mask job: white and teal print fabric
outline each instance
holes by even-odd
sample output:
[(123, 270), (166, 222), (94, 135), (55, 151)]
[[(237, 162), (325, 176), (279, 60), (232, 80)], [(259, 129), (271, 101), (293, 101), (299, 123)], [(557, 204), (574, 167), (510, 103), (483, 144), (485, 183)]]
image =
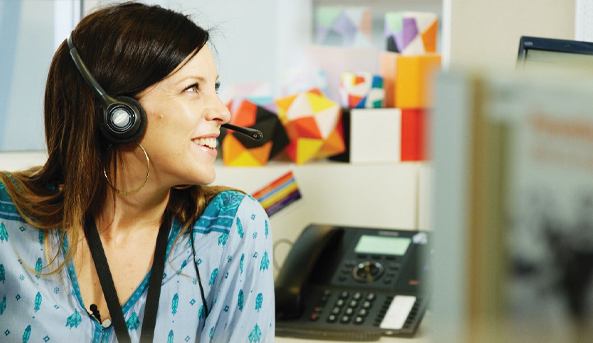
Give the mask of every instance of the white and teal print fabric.
[[(167, 250), (167, 257), (156, 324), (154, 342), (178, 343), (199, 342), (243, 342), (252, 343), (274, 341), (274, 297), (272, 259), (272, 240), (268, 217), (258, 202), (250, 196), (232, 191), (226, 191), (216, 195), (191, 231), (177, 237), (181, 226), (177, 221), (173, 222)], [(45, 251), (45, 240), (49, 237), (25, 222), (17, 211), (3, 186), (0, 182), (0, 342), (13, 343), (46, 342), (70, 342), (115, 343), (117, 340), (112, 326), (105, 328), (86, 312), (79, 290), (74, 265), (70, 264), (60, 274), (44, 275), (48, 263)], [(122, 308), (132, 342), (138, 342), (141, 332), (149, 275), (143, 281)], [(209, 313), (207, 319), (200, 294), (192, 250), (194, 249)], [(190, 234), (194, 235), (195, 246), (191, 247)]]

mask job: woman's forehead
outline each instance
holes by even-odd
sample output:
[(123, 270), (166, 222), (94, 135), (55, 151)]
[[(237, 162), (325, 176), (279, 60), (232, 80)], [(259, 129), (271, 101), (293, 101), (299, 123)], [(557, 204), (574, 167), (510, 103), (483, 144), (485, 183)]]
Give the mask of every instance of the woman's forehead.
[[(198, 52), (194, 54), (193, 52), (181, 62), (179, 66), (173, 71), (169, 75), (166, 79), (174, 79), (185, 78), (189, 75), (196, 73), (204, 74), (205, 73), (212, 72), (213, 67), (215, 72), (214, 58), (208, 46), (204, 45)], [(206, 76), (204, 75), (194, 75), (197, 76)]]
[(181, 84), (187, 86), (188, 80), (192, 80), (196, 81), (208, 79), (211, 77), (217, 78), (218, 76), (213, 56), (209, 48), (206, 45), (195, 54), (191, 54), (183, 60), (177, 68), (162, 80), (142, 91), (139, 95), (139, 97), (143, 97), (154, 89), (157, 88), (173, 88), (178, 86)]

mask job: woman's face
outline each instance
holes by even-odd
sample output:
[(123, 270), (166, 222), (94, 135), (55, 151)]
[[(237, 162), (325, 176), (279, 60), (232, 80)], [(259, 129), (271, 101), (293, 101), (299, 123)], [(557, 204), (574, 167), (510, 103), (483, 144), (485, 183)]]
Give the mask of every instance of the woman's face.
[(187, 184), (209, 184), (215, 180), (214, 162), (217, 154), (216, 147), (221, 125), (231, 120), (229, 111), (219, 98), (217, 92), (217, 71), (213, 56), (208, 46), (204, 46), (201, 50), (168, 77), (140, 93), (139, 101), (147, 113), (147, 124), (146, 131), (140, 142), (147, 152), (151, 160), (151, 178), (168, 187)]

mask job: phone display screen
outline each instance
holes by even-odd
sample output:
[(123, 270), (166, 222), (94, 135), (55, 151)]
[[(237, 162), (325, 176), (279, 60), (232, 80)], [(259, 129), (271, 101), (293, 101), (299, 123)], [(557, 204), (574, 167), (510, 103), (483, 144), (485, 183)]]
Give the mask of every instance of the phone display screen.
[(397, 255), (404, 255), (406, 252), (411, 242), (411, 238), (395, 237), (374, 236), (368, 235), (362, 235), (359, 240), (354, 250), (357, 253), (374, 254)]

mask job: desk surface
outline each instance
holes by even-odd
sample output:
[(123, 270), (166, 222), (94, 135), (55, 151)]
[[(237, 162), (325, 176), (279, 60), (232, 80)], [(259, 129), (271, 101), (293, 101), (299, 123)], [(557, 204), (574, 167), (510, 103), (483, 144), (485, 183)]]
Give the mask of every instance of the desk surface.
[[(420, 334), (412, 338), (400, 338), (384, 337), (379, 340), (374, 342), (385, 343), (430, 343), (432, 342), (428, 336)], [(275, 337), (275, 343), (344, 343), (344, 341), (338, 341), (316, 340), (309, 340), (292, 338), (280, 337)]]
[[(428, 331), (429, 331), (427, 322), (430, 322), (431, 313), (427, 312), (424, 317), (422, 323), (421, 323), (416, 335), (412, 338), (401, 338), (383, 337), (378, 341), (374, 341), (381, 343), (432, 343), (431, 336)], [(344, 341), (313, 340), (309, 340), (292, 338), (280, 337), (275, 337), (275, 343), (344, 343)]]
[[(396, 338), (384, 337), (379, 340), (374, 342), (385, 343), (432, 343), (428, 336), (423, 336), (421, 335), (413, 338)], [(338, 341), (316, 340), (309, 340), (292, 338), (280, 337), (275, 337), (275, 343), (344, 343), (344, 341)]]

